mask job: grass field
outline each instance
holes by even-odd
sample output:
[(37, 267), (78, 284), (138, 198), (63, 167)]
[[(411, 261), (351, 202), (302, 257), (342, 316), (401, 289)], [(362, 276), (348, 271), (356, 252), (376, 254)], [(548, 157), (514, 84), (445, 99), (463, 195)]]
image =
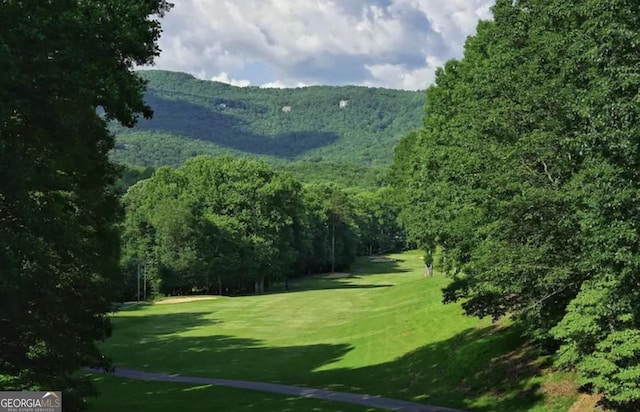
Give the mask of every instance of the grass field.
[(102, 394), (93, 404), (91, 411), (96, 412), (137, 411), (178, 412), (201, 412), (224, 411), (253, 412), (294, 412), (303, 411), (326, 412), (359, 412), (376, 410), (348, 404), (287, 396), (254, 391), (243, 390), (206, 385), (202, 386), (161, 382), (153, 382), (137, 381), (108, 377), (98, 377), (97, 382)]
[[(522, 346), (518, 330), (463, 316), (459, 305), (442, 305), (441, 290), (448, 280), (439, 274), (431, 278), (424, 278), (418, 251), (391, 256), (396, 262), (374, 263), (363, 257), (353, 269), (353, 277), (343, 279), (309, 278), (296, 282), (290, 291), (257, 296), (233, 297), (160, 305), (142, 305), (129, 308), (114, 315), (114, 336), (102, 347), (118, 366), (165, 373), (290, 384), (370, 394), (476, 411), (566, 411), (578, 396), (569, 375), (549, 372), (549, 359), (537, 356), (534, 350)], [(133, 382), (110, 377), (98, 377), (98, 388), (104, 395), (96, 403), (95, 410), (129, 410), (128, 405), (135, 403), (135, 411), (158, 411), (156, 406), (143, 407), (145, 396), (167, 406), (164, 410), (175, 410), (180, 403), (184, 411), (195, 410), (207, 400), (215, 398), (218, 404), (205, 410), (364, 410), (355, 406), (215, 387), (197, 387), (168, 383)]]

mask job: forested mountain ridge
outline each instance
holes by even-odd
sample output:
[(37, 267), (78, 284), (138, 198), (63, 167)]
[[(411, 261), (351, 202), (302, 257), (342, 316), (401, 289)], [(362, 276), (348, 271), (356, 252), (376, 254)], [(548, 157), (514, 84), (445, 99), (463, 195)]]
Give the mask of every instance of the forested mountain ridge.
[(149, 83), (145, 99), (155, 112), (152, 120), (142, 119), (134, 129), (112, 127), (119, 139), (113, 156), (118, 161), (147, 166), (178, 165), (187, 158), (200, 154), (232, 154), (284, 160), (325, 161), (364, 164), (389, 164), (393, 157), (393, 148), (402, 136), (421, 125), (425, 100), (425, 93), (355, 86), (315, 86), (291, 89), (266, 89), (255, 87), (237, 87), (218, 82), (199, 80), (185, 73), (150, 70), (137, 72)]

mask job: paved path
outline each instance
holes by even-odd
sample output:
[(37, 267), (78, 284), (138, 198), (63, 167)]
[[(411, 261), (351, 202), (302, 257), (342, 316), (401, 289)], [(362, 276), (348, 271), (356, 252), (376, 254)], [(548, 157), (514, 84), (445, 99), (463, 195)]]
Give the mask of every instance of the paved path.
[[(461, 412), (463, 411), (411, 402), (367, 395), (301, 387), (295, 386), (246, 381), (172, 375), (146, 372), (129, 369), (116, 368), (113, 375), (124, 378), (151, 381), (160, 381), (215, 385), (297, 396), (311, 398), (355, 404), (382, 409), (406, 412)], [(91, 370), (92, 372), (101, 373), (101, 371)]]

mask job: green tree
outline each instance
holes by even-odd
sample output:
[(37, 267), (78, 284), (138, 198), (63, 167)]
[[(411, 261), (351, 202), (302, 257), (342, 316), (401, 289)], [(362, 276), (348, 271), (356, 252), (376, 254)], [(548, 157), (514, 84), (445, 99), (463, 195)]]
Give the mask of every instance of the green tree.
[(399, 250), (406, 246), (406, 235), (398, 220), (400, 208), (393, 189), (389, 187), (384, 187), (374, 191), (366, 191), (356, 192), (354, 198), (354, 204), (359, 235), (359, 255), (372, 255), (376, 253), (384, 253)]
[(308, 210), (308, 222), (311, 248), (306, 251), (307, 273), (318, 273), (345, 269), (356, 259), (359, 239), (354, 203), (350, 195), (344, 190), (334, 185), (326, 185), (321, 184), (304, 186), (304, 203)]
[(4, 0), (0, 4), (0, 180), (0, 327), (0, 385), (4, 390), (59, 389), (64, 391), (64, 410), (81, 410), (84, 396), (93, 393), (90, 383), (74, 373), (81, 367), (109, 368), (110, 364), (97, 348), (96, 341), (105, 339), (111, 333), (107, 315), (111, 310), (118, 274), (117, 198), (111, 189), (117, 170), (107, 157), (115, 142), (106, 127), (106, 120), (115, 120), (132, 127), (139, 113), (149, 116), (152, 112), (143, 102), (144, 81), (130, 71), (134, 65), (149, 64), (158, 53), (157, 40), (160, 33), (158, 18), (171, 7), (164, 1), (74, 1)]
[(189, 160), (179, 169), (189, 181), (187, 187), (191, 197), (209, 214), (228, 216), (238, 220), (244, 229), (244, 236), (247, 255), (244, 260), (248, 276), (253, 279), (255, 292), (264, 292), (265, 282), (270, 282), (283, 278), (292, 271), (297, 259), (296, 241), (300, 234), (300, 224), (299, 211), (303, 209), (300, 197), (300, 184), (287, 174), (276, 172), (265, 163), (232, 158), (227, 156), (216, 158), (201, 156)]
[(152, 177), (133, 186), (124, 197), (126, 212), (123, 233), (124, 242), (123, 267), (129, 268), (130, 279), (135, 276), (135, 262), (142, 260), (151, 264), (159, 277), (159, 292), (175, 294), (199, 293), (212, 290), (236, 292), (247, 291), (250, 287), (257, 293), (263, 292), (268, 283), (284, 279), (293, 275), (299, 262), (299, 247), (305, 244), (305, 208), (300, 195), (301, 185), (287, 174), (276, 172), (264, 163), (227, 157), (214, 158), (202, 156), (189, 160), (178, 170), (165, 167), (158, 169)]
[(124, 195), (129, 187), (130, 187), (138, 181), (150, 178), (154, 171), (154, 169), (150, 167), (140, 167), (123, 165), (121, 170), (122, 170), (120, 177), (116, 180), (115, 185), (115, 190), (120, 196)]
[(427, 91), (428, 102), (423, 131), (407, 138), (397, 149), (394, 171), (404, 205), (403, 221), (414, 240), (439, 244), (443, 250), (443, 264), (454, 280), (445, 290), (445, 301), (462, 300), (467, 314), (498, 317), (509, 314), (524, 324), (530, 336), (554, 344), (560, 341), (560, 363), (580, 370), (584, 384), (604, 393), (609, 400), (635, 408), (640, 400), (636, 372), (640, 362), (634, 341), (640, 322), (637, 310), (640, 304), (637, 292), (638, 255), (640, 251), (637, 200), (640, 195), (640, 179), (638, 175), (640, 111), (637, 101), (640, 11), (625, 1), (583, 0), (575, 2), (498, 0), (493, 8), (494, 20), (479, 23), (477, 33), (467, 41), (463, 60), (451, 61), (437, 72), (436, 84)]

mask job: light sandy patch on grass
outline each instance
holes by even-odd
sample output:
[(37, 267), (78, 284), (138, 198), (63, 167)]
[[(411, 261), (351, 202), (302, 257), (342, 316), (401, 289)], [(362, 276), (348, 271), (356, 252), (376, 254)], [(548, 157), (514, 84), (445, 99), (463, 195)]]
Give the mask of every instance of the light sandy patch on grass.
[(183, 303), (203, 300), (207, 300), (218, 299), (218, 296), (181, 296), (179, 297), (173, 297), (162, 299), (154, 303), (156, 304), (166, 304)]
[[(541, 384), (541, 391), (547, 395), (553, 397), (568, 397), (576, 393), (578, 389), (576, 383), (569, 380), (563, 379), (564, 380), (554, 381), (549, 380)], [(547, 375), (551, 373), (550, 371), (547, 371)]]
[(592, 394), (581, 394), (577, 401), (571, 407), (568, 412), (592, 412), (603, 411), (605, 410), (597, 406), (602, 398), (602, 395)]

